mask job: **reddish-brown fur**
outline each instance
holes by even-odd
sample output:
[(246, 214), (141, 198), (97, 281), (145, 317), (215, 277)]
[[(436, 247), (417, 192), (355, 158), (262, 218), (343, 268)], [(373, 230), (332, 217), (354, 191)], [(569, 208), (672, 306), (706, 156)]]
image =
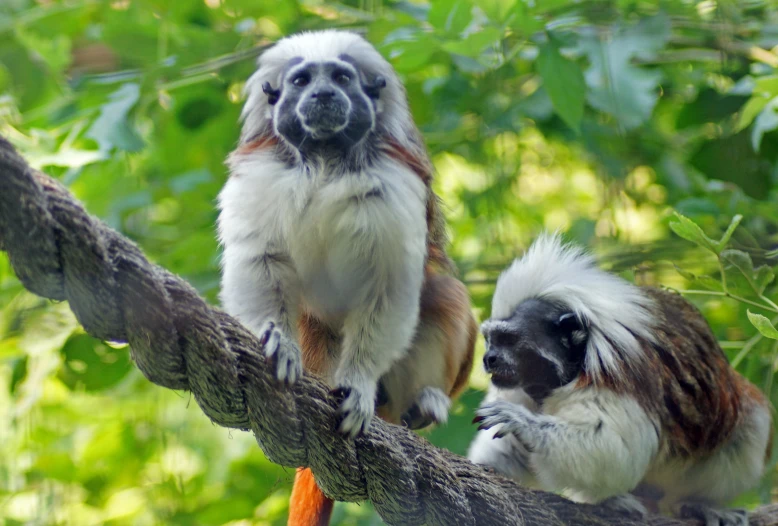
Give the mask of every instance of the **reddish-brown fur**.
[[(694, 306), (678, 294), (654, 288), (643, 288), (645, 292), (656, 301), (659, 322), (655, 333), (656, 343), (642, 342), (645, 353), (645, 366), (637, 369), (624, 368), (619, 375), (608, 375), (600, 380), (599, 386), (635, 397), (642, 405), (658, 416), (661, 425), (667, 433), (667, 445), (674, 456), (683, 457), (703, 455), (710, 453), (729, 440), (739, 422), (740, 413), (746, 404), (767, 405), (761, 392), (732, 368), (704, 317)], [(579, 388), (593, 384), (593, 379), (584, 373), (578, 381)]]
[(279, 142), (278, 138), (272, 135), (259, 135), (248, 142), (242, 145), (231, 154), (234, 156), (240, 156), (250, 154), (265, 149), (269, 149), (275, 147)]

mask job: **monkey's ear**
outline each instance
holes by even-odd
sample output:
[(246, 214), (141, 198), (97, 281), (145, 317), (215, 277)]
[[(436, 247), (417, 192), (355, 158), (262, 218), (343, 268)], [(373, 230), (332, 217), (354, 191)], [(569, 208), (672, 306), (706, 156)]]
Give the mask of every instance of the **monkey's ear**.
[(372, 84), (363, 84), (363, 91), (372, 99), (378, 99), (380, 95), (380, 90), (386, 87), (387, 83), (384, 77), (380, 76), (376, 76)]
[(566, 312), (560, 316), (556, 323), (559, 328), (565, 333), (570, 334), (576, 331), (581, 331), (586, 330), (584, 326), (575, 314), (574, 312)]
[(268, 95), (268, 103), (271, 105), (275, 105), (278, 101), (280, 97), (281, 93), (280, 89), (273, 89), (269, 82), (265, 82), (262, 86), (263, 92)]
[(571, 344), (576, 346), (584, 342), (588, 337), (588, 332), (585, 324), (574, 312), (568, 312), (561, 315), (560, 316), (556, 323), (563, 335), (563, 339), (567, 342), (569, 347)]

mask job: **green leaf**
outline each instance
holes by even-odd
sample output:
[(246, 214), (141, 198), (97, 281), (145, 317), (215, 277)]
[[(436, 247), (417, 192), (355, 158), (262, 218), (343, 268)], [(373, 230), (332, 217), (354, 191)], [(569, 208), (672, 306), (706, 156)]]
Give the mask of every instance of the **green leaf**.
[(51, 73), (57, 74), (63, 72), (70, 63), (72, 59), (71, 48), (71, 41), (65, 34), (61, 34), (50, 37), (44, 37), (23, 29), (19, 29), (16, 33), (17, 39), (29, 50), (30, 54), (33, 59), (42, 60), (48, 67)]
[(114, 147), (127, 151), (139, 151), (145, 145), (128, 121), (128, 115), (140, 98), (140, 87), (132, 82), (122, 86), (109, 96), (110, 101), (102, 105), (100, 114), (87, 132), (87, 137), (96, 140), (100, 151), (109, 151)]
[(545, 88), (557, 113), (576, 133), (580, 133), (581, 122), (583, 117), (586, 89), (583, 73), (577, 64), (561, 55), (558, 45), (551, 37), (548, 42), (541, 47), (537, 62), (537, 67)]
[(778, 75), (766, 75), (768, 76), (757, 77), (754, 81), (754, 85), (753, 94), (760, 93), (769, 98), (778, 95)]
[(494, 22), (503, 23), (513, 10), (516, 3), (523, 3), (523, 0), (479, 0), (478, 3), (479, 8), (485, 13), (488, 18)]
[(749, 254), (740, 250), (732, 249), (722, 251), (721, 256), (722, 260), (736, 267), (747, 277), (753, 276), (753, 263)]
[(756, 294), (762, 294), (767, 286), (774, 278), (774, 273), (768, 266), (761, 266), (755, 272), (751, 257), (748, 253), (738, 250), (731, 249), (721, 252), (721, 256), (722, 260), (738, 269), (748, 282), (749, 285)]
[(775, 277), (773, 269), (768, 266), (764, 265), (757, 269), (756, 273), (754, 276), (754, 283), (759, 294), (763, 294), (768, 285), (773, 282)]
[(674, 211), (674, 216), (676, 220), (669, 223), (670, 228), (678, 235), (683, 238), (696, 244), (701, 247), (705, 248), (718, 255), (718, 242), (708, 237), (697, 224), (688, 218)]
[(115, 349), (96, 339), (84, 334), (79, 334), (70, 338), (62, 349), (65, 362), (59, 376), (65, 384), (72, 389), (82, 387), (89, 391), (105, 389), (114, 385), (123, 379), (132, 368), (127, 348)]
[(769, 101), (758, 115), (754, 121), (753, 128), (751, 134), (751, 141), (754, 151), (759, 152), (762, 139), (765, 134), (778, 128), (778, 97), (775, 97)]
[(466, 0), (434, 0), (428, 14), (428, 22), (437, 29), (450, 34), (457, 35), (461, 34), (470, 23), (472, 19), (472, 13), (473, 7), (472, 3)]
[(416, 72), (426, 66), (429, 62), (432, 56), (439, 48), (439, 41), (428, 36), (421, 35), (411, 40), (400, 40), (393, 42), (390, 47), (390, 56), (395, 69), (399, 72)]
[(488, 46), (490, 46), (502, 39), (503, 33), (500, 29), (489, 27), (469, 35), (464, 39), (454, 40), (444, 43), (441, 47), (450, 53), (471, 57), (477, 57)]
[(692, 284), (697, 285), (705, 289), (713, 291), (723, 291), (723, 286), (721, 282), (708, 276), (694, 274), (681, 268), (676, 265), (674, 265), (677, 272), (683, 277), (691, 282)]
[(744, 216), (738, 214), (733, 217), (727, 229), (717, 244), (717, 247), (719, 251), (723, 250), (729, 242), (735, 230), (742, 220)]
[(602, 38), (602, 32), (596, 32), (581, 39), (580, 48), (588, 57), (591, 65), (585, 74), (586, 83), (589, 89), (587, 94), (590, 105), (616, 118), (620, 125), (627, 129), (636, 128), (648, 120), (658, 99), (659, 83), (662, 75), (658, 70), (634, 65), (635, 59), (649, 59), (655, 57), (658, 51), (664, 47), (670, 36), (670, 21), (665, 15), (658, 15), (651, 18), (645, 19), (636, 25), (628, 27), (617, 25), (608, 30), (609, 38)]
[(755, 314), (748, 310), (747, 314), (750, 321), (754, 326), (764, 337), (775, 340), (778, 340), (778, 331), (767, 317), (759, 314)]
[(734, 131), (736, 133), (744, 129), (750, 125), (758, 114), (763, 110), (770, 100), (770, 98), (759, 94), (750, 98), (740, 111)]

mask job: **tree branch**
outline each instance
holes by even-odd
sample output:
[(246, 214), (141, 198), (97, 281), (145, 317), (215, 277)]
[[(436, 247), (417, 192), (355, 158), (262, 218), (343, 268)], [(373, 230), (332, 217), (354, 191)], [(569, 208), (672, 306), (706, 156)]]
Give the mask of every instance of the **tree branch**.
[[(289, 389), (279, 386), (261, 353), (259, 340), (232, 318), (205, 303), (188, 283), (148, 261), (133, 243), (88, 214), (60, 183), (30, 168), (7, 141), (0, 137), (0, 249), (5, 250), (20, 280), (31, 292), (56, 300), (66, 300), (88, 333), (100, 339), (129, 342), (135, 363), (149, 380), (166, 388), (191, 391), (205, 414), (218, 425), (252, 431), (265, 454), (271, 461), (290, 467), (311, 466), (322, 489), (333, 499), (345, 501), (371, 500), (386, 523), (408, 525), (617, 525), (622, 526), (691, 524), (655, 515), (638, 522), (597, 506), (578, 505), (550, 493), (528, 490), (431, 444), (406, 429), (377, 420), (368, 434), (351, 442), (336, 432), (336, 406), (323, 382), (307, 375)], [(752, 525), (778, 524), (778, 506), (767, 506), (754, 513)]]

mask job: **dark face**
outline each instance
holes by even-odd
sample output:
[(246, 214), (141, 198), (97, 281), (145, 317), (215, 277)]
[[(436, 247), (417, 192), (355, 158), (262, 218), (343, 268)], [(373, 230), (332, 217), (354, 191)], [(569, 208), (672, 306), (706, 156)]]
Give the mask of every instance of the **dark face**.
[(304, 62), (297, 59), (290, 62), (279, 90), (280, 96), (274, 110), (274, 118), (278, 133), (303, 154), (322, 152), (346, 152), (363, 138), (374, 127), (375, 113), (374, 102), (365, 91), (358, 72), (352, 64), (342, 60), (319, 62)]
[(483, 323), (482, 329), (486, 342), (486, 352), (484, 358), (484, 367), (491, 376), (492, 383), (499, 388), (523, 388), (535, 401), (540, 402), (555, 389), (568, 383), (578, 376), (582, 368), (588, 335), (583, 325), (569, 310), (542, 299), (532, 298), (521, 303), (510, 318), (499, 320), (490, 319)]

